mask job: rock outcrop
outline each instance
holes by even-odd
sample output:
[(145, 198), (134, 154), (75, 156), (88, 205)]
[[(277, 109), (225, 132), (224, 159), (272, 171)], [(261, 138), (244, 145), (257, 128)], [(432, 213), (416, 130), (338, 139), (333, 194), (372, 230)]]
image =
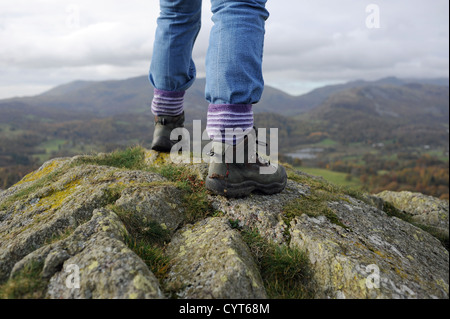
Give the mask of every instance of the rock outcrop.
[(204, 188), (203, 181), (207, 172), (207, 164), (173, 164), (168, 155), (136, 148), (121, 152), (51, 160), (14, 186), (0, 193), (0, 298), (220, 298), (249, 299), (294, 297), (313, 298), (448, 298), (449, 256), (441, 242), (427, 232), (374, 206), (362, 196), (289, 168), (289, 178), (286, 190), (279, 194), (268, 196), (255, 194), (242, 199), (229, 199), (209, 194)]
[(447, 201), (436, 198), (419, 193), (415, 193), (406, 191), (397, 192), (389, 191), (384, 191), (376, 195), (384, 201), (390, 203), (400, 210), (411, 216), (412, 221), (431, 227), (437, 231), (444, 233), (448, 238), (449, 232), (449, 202)]

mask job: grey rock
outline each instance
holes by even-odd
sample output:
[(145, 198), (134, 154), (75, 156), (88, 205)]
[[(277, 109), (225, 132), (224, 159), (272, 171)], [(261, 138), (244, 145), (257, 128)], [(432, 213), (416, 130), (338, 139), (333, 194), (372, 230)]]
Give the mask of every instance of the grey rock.
[(142, 187), (137, 187), (126, 189), (122, 192), (121, 197), (115, 202), (116, 206), (121, 208), (142, 218), (142, 220), (148, 221), (150, 220), (159, 223), (164, 229), (168, 229), (172, 233), (182, 224), (185, 218), (182, 200), (182, 192), (174, 186), (160, 186), (156, 187), (153, 187), (151, 192)]
[(43, 271), (42, 276), (45, 278), (49, 278), (51, 277), (62, 268), (63, 264), (66, 260), (70, 258), (70, 255), (64, 250), (56, 250), (58, 251), (53, 251), (47, 255), (47, 256), (44, 262)]
[[(435, 237), (407, 222), (387, 215), (375, 202), (371, 205), (346, 195), (320, 197), (338, 220), (333, 221), (319, 213), (287, 218), (286, 207), (291, 207), (299, 199), (312, 200), (318, 180), (291, 170), (286, 190), (279, 194), (268, 196), (254, 194), (246, 198), (232, 199), (208, 195), (208, 201), (215, 210), (215, 217), (200, 218), (193, 225), (186, 222), (184, 198), (188, 191), (154, 172), (163, 165), (178, 165), (200, 180), (204, 180), (207, 173), (207, 164), (170, 163), (170, 156), (145, 150), (144, 170), (122, 169), (95, 164), (94, 157), (83, 156), (56, 159), (48, 162), (14, 186), (0, 193), (0, 286), (31, 265), (37, 264), (42, 266), (40, 274), (46, 285), (44, 295), (48, 298), (103, 299), (118, 298), (266, 298), (267, 295), (258, 265), (241, 235), (241, 230), (256, 230), (265, 240), (280, 245), (289, 245), (305, 252), (311, 264), (318, 298), (448, 298), (448, 252)], [(168, 230), (170, 239), (162, 251), (169, 262), (166, 275), (153, 274), (148, 265), (135, 252), (129, 240), (131, 231), (120, 211), (127, 213), (141, 223), (155, 222)], [(438, 213), (438, 224), (431, 207), (420, 221), (439, 227), (448, 224), (448, 206), (446, 220)], [(424, 213), (423, 204), (418, 211), (409, 211), (413, 217)], [(319, 192), (333, 192), (332, 188), (324, 188)], [(104, 154), (97, 158), (105, 159), (109, 154)], [(377, 196), (380, 204), (385, 201)]]
[[(59, 272), (50, 279), (47, 294), (49, 298), (60, 299), (145, 299), (155, 299), (164, 297), (157, 279), (149, 270), (143, 261), (122, 242), (116, 239), (99, 235), (90, 240), (83, 251), (64, 262), (64, 271)], [(70, 285), (71, 276), (75, 276), (79, 274), (79, 288)]]
[(262, 236), (280, 244), (286, 243), (285, 232), (288, 226), (283, 222), (283, 207), (291, 201), (301, 196), (305, 195), (310, 191), (308, 186), (299, 184), (289, 180), (286, 188), (282, 193), (267, 196), (263, 195), (253, 194), (246, 198), (228, 199), (221, 196), (211, 196), (210, 199), (213, 205), (216, 210), (224, 212), (228, 218), (238, 222), (240, 227), (244, 227), (250, 229), (257, 229)]
[(174, 260), (166, 284), (176, 291), (177, 297), (191, 299), (255, 299), (266, 298), (264, 286), (258, 270), (249, 250), (236, 230), (231, 229), (226, 219), (222, 218), (210, 218), (193, 225), (189, 225), (179, 231), (173, 238), (167, 249), (167, 254)]
[(333, 202), (329, 205), (346, 228), (333, 224), (324, 217), (313, 218), (303, 215), (291, 223), (291, 244), (307, 252), (314, 268), (316, 280), (321, 288), (321, 298), (336, 298), (341, 297), (362, 299), (367, 298), (373, 299), (378, 298), (392, 299), (397, 298), (448, 298), (448, 253), (436, 238), (416, 227), (395, 217), (389, 217), (382, 211), (352, 199), (350, 203), (344, 202)]
[[(165, 180), (160, 175), (138, 171), (125, 171), (115, 168), (90, 165), (73, 165), (75, 159), (57, 159), (46, 163), (37, 171), (29, 175), (21, 182), (8, 191), (7, 197), (3, 192), (0, 205), (7, 203), (0, 226), (1, 241), (0, 246), (0, 282), (12, 277), (34, 261), (43, 263), (42, 278), (49, 278), (48, 298), (159, 298), (163, 296), (157, 280), (147, 267), (123, 242), (126, 228), (115, 214), (103, 207), (112, 203), (111, 192), (114, 188), (120, 190), (137, 183), (147, 184)], [(86, 291), (82, 289), (69, 293), (63, 279), (65, 274), (63, 270), (67, 264), (74, 264), (81, 268), (81, 280), (85, 283), (90, 282)], [(121, 275), (116, 283), (109, 276), (103, 277), (88, 267), (83, 273), (83, 267), (88, 262), (98, 262), (102, 275), (105, 269)], [(41, 183), (44, 179), (55, 172), (58, 176), (55, 180), (49, 178), (48, 183)], [(91, 284), (98, 278), (103, 278), (101, 283)], [(66, 233), (71, 235), (63, 239)], [(17, 196), (26, 192), (25, 196)], [(118, 269), (127, 273), (121, 273)]]
[(384, 191), (374, 196), (392, 204), (398, 209), (410, 215), (413, 221), (437, 229), (448, 236), (449, 232), (449, 202), (445, 200), (441, 200), (437, 198), (419, 193), (404, 191), (398, 192), (388, 191)]

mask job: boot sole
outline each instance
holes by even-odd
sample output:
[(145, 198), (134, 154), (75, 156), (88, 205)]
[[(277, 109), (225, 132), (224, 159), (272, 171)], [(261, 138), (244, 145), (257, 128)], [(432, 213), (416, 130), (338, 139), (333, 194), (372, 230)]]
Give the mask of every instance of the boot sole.
[(158, 138), (152, 143), (151, 149), (155, 151), (162, 152), (170, 152), (172, 148), (175, 143), (170, 140), (170, 139), (162, 137)]
[(255, 181), (247, 181), (240, 183), (228, 183), (227, 181), (219, 179), (214, 179), (207, 177), (205, 185), (208, 190), (212, 191), (215, 195), (220, 195), (231, 198), (236, 198), (243, 197), (247, 196), (253, 192), (260, 192), (267, 195), (275, 194), (280, 192), (284, 190), (288, 181), (286, 175), (281, 183), (276, 182), (269, 184), (262, 184)]

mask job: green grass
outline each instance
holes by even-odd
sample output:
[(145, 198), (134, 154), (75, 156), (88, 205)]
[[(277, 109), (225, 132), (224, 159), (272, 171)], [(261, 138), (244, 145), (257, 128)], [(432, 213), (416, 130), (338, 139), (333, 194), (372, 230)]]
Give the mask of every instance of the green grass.
[(310, 299), (314, 297), (315, 291), (312, 269), (308, 257), (304, 252), (286, 245), (278, 245), (270, 242), (263, 238), (257, 231), (251, 230), (242, 230), (243, 240), (246, 242), (256, 261), (260, 271), (268, 297), (274, 299)]
[(104, 166), (108, 166), (127, 169), (141, 169), (144, 165), (144, 148), (137, 146), (135, 147), (131, 147), (124, 150), (120, 150), (107, 154), (99, 156), (89, 157), (80, 158), (78, 164), (91, 164)]
[(311, 175), (320, 176), (324, 178), (332, 183), (346, 187), (359, 188), (363, 185), (358, 178), (350, 176), (349, 179), (348, 174), (340, 172), (335, 172), (330, 170), (318, 168), (302, 167), (298, 167), (297, 169)]
[(51, 153), (53, 151), (58, 151), (60, 147), (66, 143), (67, 141), (63, 139), (52, 139), (54, 140), (49, 140), (41, 144), (40, 147), (46, 148), (45, 149), (47, 153)]
[(378, 176), (382, 176), (385, 175), (390, 174), (390, 171), (386, 170), (378, 170), (377, 173)]
[(170, 239), (169, 231), (163, 228), (157, 222), (144, 220), (139, 216), (133, 213), (128, 212), (113, 205), (112, 209), (119, 217), (126, 227), (128, 232), (131, 237), (138, 241), (144, 241), (149, 244), (155, 244), (160, 246), (164, 246)]
[(170, 265), (170, 260), (164, 253), (164, 249), (159, 246), (154, 244), (150, 244), (143, 240), (136, 240), (131, 237), (125, 238), (125, 242), (129, 248), (135, 252), (144, 262), (152, 272), (159, 280), (163, 280), (167, 275), (168, 270)]
[(335, 141), (329, 138), (327, 138), (325, 139), (320, 142), (314, 145), (317, 146), (325, 147), (330, 146), (336, 146), (338, 143)]
[(183, 199), (186, 217), (186, 221), (189, 223), (194, 223), (199, 220), (203, 219), (216, 213), (209, 200), (208, 199), (208, 192), (203, 181), (201, 180), (187, 168), (175, 166), (171, 164), (167, 164), (156, 169), (156, 172), (160, 174), (176, 184), (176, 186), (184, 191)]
[(283, 207), (284, 215), (284, 221), (288, 226), (294, 218), (305, 214), (311, 217), (324, 216), (331, 222), (344, 228), (347, 228), (338, 218), (332, 209), (329, 208), (328, 203), (335, 201), (348, 201), (348, 196), (367, 202), (366, 201), (364, 194), (358, 189), (335, 184), (325, 179), (319, 178), (315, 178), (304, 175), (298, 174), (290, 165), (286, 165), (288, 178), (301, 184), (309, 186), (309, 194), (295, 199), (289, 202)]
[(51, 237), (45, 240), (44, 244), (46, 245), (50, 245), (54, 243), (65, 239), (72, 235), (76, 228), (77, 227), (72, 226), (64, 229), (61, 229), (57, 232), (53, 233)]
[(423, 151), (423, 154), (427, 154), (433, 157), (435, 157), (441, 161), (445, 162), (448, 161), (449, 161), (449, 156), (444, 154), (444, 150), (442, 149), (438, 149), (440, 150), (431, 150)]
[(360, 200), (366, 201), (364, 194), (360, 189), (341, 185), (335, 184), (325, 179), (318, 177), (312, 177), (304, 175), (298, 174), (294, 168), (288, 164), (285, 164), (287, 171), (288, 178), (296, 182), (306, 185), (310, 187), (312, 192), (320, 190), (325, 192), (329, 194), (330, 198), (334, 198), (336, 200), (343, 199), (344, 196), (347, 195)]
[(61, 139), (52, 139), (54, 140), (49, 140), (45, 142), (40, 144), (38, 147), (43, 149), (46, 151), (43, 153), (35, 154), (34, 157), (35, 157), (42, 163), (52, 158), (52, 152), (56, 152), (60, 150), (60, 148), (68, 141)]
[(41, 299), (45, 297), (48, 281), (42, 278), (43, 262), (38, 262), (34, 261), (29, 264), (11, 278), (5, 283), (0, 286), (0, 299)]
[(25, 133), (25, 130), (24, 130), (17, 128), (13, 125), (11, 125), (7, 123), (0, 123), (0, 136), (4, 138), (13, 138), (21, 135)]
[(142, 259), (157, 278), (161, 279), (165, 278), (170, 262), (169, 258), (164, 253), (164, 247), (170, 240), (170, 234), (168, 230), (162, 228), (162, 226), (153, 221), (145, 221), (140, 217), (115, 206), (111, 206), (111, 208), (119, 217), (127, 229), (128, 233), (125, 237), (125, 244), (132, 250)]
[(331, 223), (338, 225), (344, 228), (348, 227), (342, 224), (333, 211), (328, 206), (328, 202), (333, 200), (337, 198), (323, 191), (314, 191), (312, 194), (306, 197), (301, 197), (294, 200), (290, 202), (283, 207), (284, 215), (286, 219), (286, 224), (289, 225), (289, 222), (298, 216), (305, 214), (311, 217), (325, 216)]

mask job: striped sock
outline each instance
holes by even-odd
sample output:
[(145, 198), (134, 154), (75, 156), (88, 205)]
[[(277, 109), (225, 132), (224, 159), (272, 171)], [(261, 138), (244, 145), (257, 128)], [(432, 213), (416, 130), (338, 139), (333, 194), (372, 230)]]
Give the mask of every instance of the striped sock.
[[(207, 131), (210, 138), (216, 141), (233, 145), (237, 144), (245, 138), (245, 131), (253, 128), (253, 116), (252, 105), (233, 104), (210, 104), (208, 109), (207, 120)], [(232, 134), (225, 134), (228, 132)], [(235, 136), (232, 132), (236, 133)]]
[(154, 115), (159, 116), (177, 116), (183, 113), (184, 91), (179, 92), (163, 91), (165, 90), (154, 89), (154, 95), (151, 108)]

